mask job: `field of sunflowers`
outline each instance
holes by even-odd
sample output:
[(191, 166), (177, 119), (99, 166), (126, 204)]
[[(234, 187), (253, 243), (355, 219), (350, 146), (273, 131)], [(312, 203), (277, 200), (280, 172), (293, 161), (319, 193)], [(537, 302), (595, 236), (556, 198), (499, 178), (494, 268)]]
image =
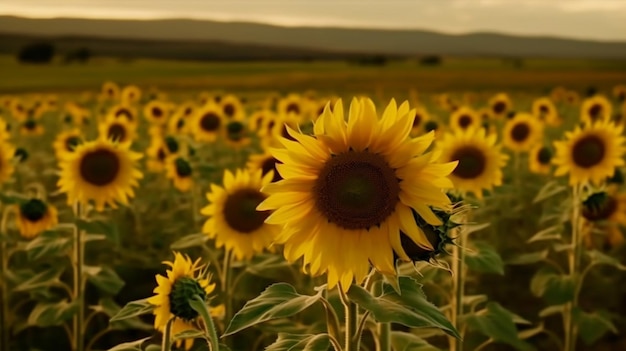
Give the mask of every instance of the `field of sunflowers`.
[(202, 90), (179, 92), (107, 81), (89, 91), (0, 95), (0, 350), (180, 350), (355, 351), (626, 350), (626, 293), (624, 235), (626, 204), (624, 177), (626, 85), (586, 90), (556, 86), (543, 94), (518, 91), (435, 94), (409, 90), (393, 98), (380, 91), (355, 96), (310, 90), (274, 92)]

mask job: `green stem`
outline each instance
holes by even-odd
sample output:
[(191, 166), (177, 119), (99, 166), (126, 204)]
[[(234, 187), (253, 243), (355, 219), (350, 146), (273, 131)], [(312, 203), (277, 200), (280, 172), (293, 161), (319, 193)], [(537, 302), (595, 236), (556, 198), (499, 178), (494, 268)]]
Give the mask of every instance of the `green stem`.
[[(74, 349), (77, 351), (84, 351), (84, 315), (85, 311), (84, 307), (84, 280), (83, 276), (84, 256), (84, 232), (75, 227), (74, 232), (73, 268), (74, 272), (73, 291), (73, 297), (78, 304), (78, 309), (73, 319)], [(82, 218), (82, 209), (80, 203), (74, 203), (74, 210), (75, 216), (78, 220)]]
[(7, 235), (6, 231), (9, 207), (4, 207), (3, 212), (2, 221), (0, 231), (0, 259), (1, 263), (0, 276), (0, 301), (2, 301), (2, 305), (0, 309), (0, 327), (1, 333), (0, 346), (0, 350), (9, 350), (9, 296), (6, 284), (6, 276), (8, 273), (8, 263), (9, 257), (6, 245)]
[[(232, 277), (231, 267), (232, 263), (232, 251), (226, 250), (224, 255), (224, 259), (222, 267), (222, 272), (221, 283), (223, 300), (225, 308), (224, 323), (224, 327), (225, 329), (231, 319), (233, 314), (232, 307), (232, 289), (231, 291)], [(232, 341), (230, 337), (226, 337), (225, 340), (226, 345), (230, 348), (232, 348)]]
[(175, 318), (175, 317), (169, 320), (166, 325), (165, 329), (163, 333), (162, 346), (161, 351), (170, 351), (171, 349), (171, 327)]
[(380, 347), (378, 351), (391, 351), (391, 324), (389, 323), (379, 323), (377, 327), (378, 328), (379, 340), (379, 347)]
[(350, 301), (346, 294), (342, 291), (342, 287), (340, 285), (339, 290), (340, 296), (345, 309), (345, 338), (344, 351), (358, 351), (359, 349), (360, 340), (357, 340), (356, 335), (358, 324), (358, 306), (354, 303)]
[[(573, 199), (573, 209), (571, 221), (572, 225), (572, 230), (571, 243), (573, 248), (570, 252), (568, 259), (569, 267), (569, 274), (573, 280), (578, 285), (582, 283), (580, 277), (580, 268), (583, 254), (582, 235), (580, 215), (581, 206), (580, 191), (580, 187), (576, 186), (572, 189)], [(564, 351), (575, 351), (578, 329), (574, 322), (573, 311), (578, 307), (578, 297), (577, 294), (571, 302), (567, 304), (563, 314), (564, 328)]]
[[(454, 293), (452, 297), (451, 305), (452, 309), (451, 319), (452, 323), (457, 330), (461, 330), (460, 319), (464, 312), (463, 307), (464, 285), (465, 281), (464, 262), (465, 257), (463, 248), (465, 247), (465, 235), (463, 230), (459, 228), (456, 230), (458, 237), (456, 245), (454, 245), (452, 258), (453, 262), (452, 266), (454, 275), (453, 288)], [(463, 347), (463, 342), (461, 338), (449, 337), (450, 349), (452, 351), (462, 351)]]
[(203, 318), (205, 326), (205, 330), (209, 337), (208, 343), (207, 343), (211, 351), (219, 351), (219, 339), (215, 325), (215, 324), (211, 316), (205, 301), (200, 296), (196, 295), (194, 298), (199, 302), (203, 304), (204, 308), (204, 318)]

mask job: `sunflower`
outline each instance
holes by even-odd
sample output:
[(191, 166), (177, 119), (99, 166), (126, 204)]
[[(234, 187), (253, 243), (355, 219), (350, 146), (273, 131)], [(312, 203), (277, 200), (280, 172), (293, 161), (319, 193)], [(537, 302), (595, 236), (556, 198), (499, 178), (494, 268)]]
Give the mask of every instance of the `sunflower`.
[[(188, 256), (174, 252), (175, 257), (173, 262), (168, 261), (162, 262), (171, 268), (166, 271), (166, 275), (155, 275), (157, 286), (153, 291), (155, 295), (147, 299), (147, 302), (153, 305), (155, 318), (154, 327), (163, 333), (168, 323), (172, 318), (171, 333), (172, 337), (186, 330), (200, 330), (201, 316), (189, 305), (189, 300), (197, 296), (206, 301), (208, 297), (215, 289), (215, 284), (210, 284), (210, 277), (198, 259), (192, 262)], [(193, 339), (185, 339), (185, 349), (190, 349), (193, 343)], [(181, 342), (176, 344), (180, 346)]]
[(219, 101), (219, 105), (221, 109), (223, 116), (228, 119), (237, 119), (245, 117), (245, 113), (244, 108), (241, 101), (236, 95), (228, 94)]
[(560, 86), (556, 86), (558, 87), (553, 88), (550, 93), (550, 99), (553, 101), (557, 102), (561, 102), (566, 99), (567, 91), (564, 87)]
[(491, 113), (491, 118), (501, 118), (507, 115), (512, 107), (512, 103), (508, 95), (504, 93), (499, 93), (491, 98), (488, 103)]
[(16, 98), (12, 100), (12, 101), (10, 109), (11, 111), (11, 115), (15, 120), (20, 122), (26, 120), (28, 116), (28, 111), (23, 102), (19, 99)]
[(150, 140), (150, 144), (146, 151), (147, 158), (146, 159), (146, 166), (149, 171), (156, 173), (162, 172), (165, 167), (165, 164), (168, 157), (168, 149), (166, 144), (161, 136), (153, 135)]
[(128, 120), (129, 122), (133, 123), (137, 123), (136, 112), (136, 110), (132, 107), (126, 104), (121, 104), (119, 105), (113, 106), (109, 112), (110, 115), (112, 115), (117, 118), (124, 118)]
[(518, 152), (525, 152), (530, 150), (543, 137), (543, 124), (535, 117), (526, 113), (517, 113), (515, 117), (507, 121), (503, 130), (503, 142), (504, 146), (513, 151)]
[(555, 126), (559, 126), (562, 122), (558, 114), (556, 107), (550, 98), (544, 97), (535, 100), (532, 105), (532, 114), (536, 117), (543, 121), (548, 125)]
[(141, 91), (137, 86), (133, 85), (129, 85), (125, 87), (124, 87), (121, 92), (121, 99), (122, 103), (129, 104), (133, 104), (139, 102), (141, 99)]
[(143, 177), (142, 173), (135, 168), (136, 162), (142, 155), (129, 150), (130, 145), (115, 143), (109, 140), (100, 139), (95, 141), (86, 142), (77, 146), (73, 152), (60, 160), (60, 178), (57, 184), (62, 192), (66, 192), (68, 196), (68, 204), (79, 203), (86, 204), (92, 199), (95, 203), (97, 211), (103, 211), (106, 204), (116, 209), (116, 201), (124, 204), (128, 204), (128, 198), (135, 196), (132, 188), (138, 186), (138, 180)]
[(415, 139), (409, 138), (415, 111), (410, 111), (407, 101), (398, 108), (393, 99), (379, 118), (372, 100), (354, 98), (351, 104), (346, 123), (341, 99), (337, 101), (332, 113), (328, 107), (314, 124), (313, 137), (288, 129), (295, 142), (281, 137), (285, 149), (273, 149), (272, 153), (282, 164), (277, 166), (283, 180), (267, 185), (262, 189), (271, 195), (256, 209), (261, 210), (276, 210), (267, 218), (266, 223), (285, 225), (276, 241), (285, 245), (284, 252), (286, 259), (293, 262), (303, 256), (305, 267), (311, 275), (328, 274), (328, 284), (331, 289), (339, 283), (346, 292), (353, 280), (361, 282), (369, 272), (371, 263), (378, 271), (395, 275), (393, 250), (402, 258), (406, 257), (400, 242), (400, 229), (420, 246), (432, 247), (413, 219), (412, 208), (430, 224), (442, 224), (431, 208), (448, 209), (451, 202), (441, 189), (453, 186), (447, 177), (456, 166), (455, 162), (439, 164), (435, 153), (424, 153), (434, 139), (433, 132)]
[(39, 136), (43, 134), (44, 134), (44, 130), (43, 126), (34, 119), (30, 118), (20, 124), (20, 134), (26, 136)]
[(136, 129), (136, 125), (123, 118), (116, 118), (110, 115), (103, 121), (99, 124), (98, 129), (100, 138), (107, 139), (122, 144), (132, 144), (137, 135)]
[(171, 134), (177, 135), (184, 134), (188, 132), (188, 126), (197, 107), (191, 102), (186, 102), (179, 106), (172, 115), (168, 122), (168, 129)]
[(272, 173), (272, 182), (276, 182), (283, 179), (282, 178), (276, 167), (279, 162), (271, 153), (267, 152), (260, 154), (250, 155), (246, 167), (252, 171), (261, 170), (263, 176)]
[(542, 145), (538, 144), (531, 149), (529, 155), (529, 168), (532, 173), (539, 174), (549, 174), (551, 170), (551, 162), (553, 155), (552, 150), (547, 146)]
[(193, 170), (191, 165), (188, 160), (181, 156), (177, 155), (173, 155), (167, 158), (165, 162), (166, 178), (171, 179), (174, 185), (179, 191), (183, 192), (187, 192), (192, 188), (193, 184)]
[(261, 170), (252, 171), (239, 169), (234, 174), (225, 169), (223, 180), (223, 187), (213, 184), (211, 186), (211, 192), (206, 195), (210, 204), (202, 209), (201, 213), (209, 217), (203, 227), (203, 232), (215, 240), (215, 244), (218, 248), (225, 247), (226, 251), (231, 251), (237, 260), (250, 259), (256, 253), (261, 252), (272, 244), (280, 230), (280, 226), (263, 222), (270, 216), (271, 211), (257, 211), (257, 206), (268, 197), (261, 191), (262, 187), (270, 183), (272, 176), (268, 174), (261, 176)]
[(78, 129), (72, 129), (58, 134), (53, 144), (53, 148), (57, 159), (61, 159), (69, 154), (73, 153), (77, 145), (81, 144), (83, 141), (83, 137), (81, 131)]
[(105, 82), (102, 87), (101, 91), (101, 95), (104, 99), (109, 100), (116, 100), (119, 98), (120, 92), (120, 88), (116, 83), (112, 82)]
[(266, 109), (262, 109), (253, 113), (248, 120), (248, 126), (249, 130), (259, 133), (262, 131), (264, 125), (266, 120), (274, 118), (274, 112)]
[(300, 118), (304, 115), (305, 109), (305, 99), (297, 94), (290, 94), (285, 97), (279, 100), (277, 108), (278, 115), (293, 116)]
[(79, 127), (83, 126), (89, 123), (90, 114), (89, 110), (88, 110), (73, 102), (69, 102), (64, 106), (65, 113), (61, 116), (63, 116), (63, 122), (69, 124), (73, 124)]
[(414, 136), (418, 135), (423, 134), (424, 126), (430, 119), (430, 116), (428, 112), (425, 107), (421, 105), (415, 108), (415, 116), (412, 127), (411, 131), (411, 135)]
[(612, 116), (612, 108), (611, 104), (607, 98), (601, 95), (595, 95), (595, 96), (585, 99), (582, 104), (580, 112), (580, 117), (581, 121), (587, 124), (593, 123), (597, 121), (610, 121)]
[(15, 205), (17, 215), (16, 220), (17, 227), (21, 236), (27, 239), (32, 239), (40, 233), (54, 227), (58, 224), (57, 211), (55, 207), (39, 199), (33, 198), (19, 205)]
[(15, 153), (15, 149), (9, 142), (5, 141), (0, 141), (0, 185), (6, 182), (10, 177), (14, 171), (14, 165), (12, 161)]
[(0, 142), (1, 142), (9, 140), (11, 135), (10, 136), (9, 130), (10, 128), (6, 121), (0, 117)]
[(148, 121), (156, 125), (162, 125), (166, 123), (169, 117), (170, 107), (168, 104), (162, 101), (152, 100), (145, 105), (143, 110), (144, 116)]
[(622, 136), (623, 126), (617, 126), (610, 122), (598, 121), (592, 124), (587, 124), (583, 128), (578, 127), (572, 132), (565, 132), (566, 140), (554, 142), (556, 153), (553, 164), (558, 165), (554, 175), (560, 176), (570, 173), (570, 186), (589, 182), (600, 184), (604, 179), (613, 175), (616, 167), (624, 165), (623, 155), (625, 151), (624, 142), (624, 137)]
[(575, 91), (568, 91), (566, 95), (565, 96), (565, 101), (570, 104), (573, 105), (575, 105), (579, 103), (580, 101), (580, 95)]
[(451, 129), (456, 130), (464, 130), (470, 128), (476, 128), (480, 126), (481, 122), (480, 116), (471, 108), (466, 106), (462, 106), (454, 111), (451, 116), (449, 122)]
[(213, 103), (208, 103), (208, 104), (199, 109), (194, 116), (191, 127), (189, 127), (194, 136), (197, 141), (214, 142), (224, 126), (225, 123), (220, 106)]
[(617, 101), (622, 102), (626, 101), (626, 85), (616, 85), (613, 89), (613, 95)]
[(454, 183), (454, 187), (464, 193), (472, 193), (478, 198), (482, 198), (483, 190), (491, 190), (495, 186), (501, 185), (503, 176), (502, 169), (506, 163), (508, 156), (500, 151), (500, 145), (496, 145), (496, 140), (497, 136), (495, 134), (487, 135), (483, 128), (474, 128), (464, 131), (457, 131), (453, 134), (446, 134), (442, 142), (437, 145), (442, 154), (441, 157), (442, 161), (451, 161), (458, 160), (458, 166), (455, 168), (450, 177)]
[[(626, 226), (626, 193), (618, 193), (618, 188), (614, 186), (610, 186), (603, 191), (592, 193), (582, 202), (582, 215), (586, 223), (591, 227), (599, 227), (604, 230), (605, 234), (604, 240), (612, 246), (618, 246), (624, 242), (624, 238), (620, 230), (620, 226)], [(589, 246), (592, 246), (591, 233), (590, 229), (585, 238)]]
[(249, 133), (243, 121), (234, 119), (232, 119), (227, 121), (224, 130), (224, 139), (228, 145), (236, 149), (238, 149), (249, 144), (251, 140), (249, 136)]

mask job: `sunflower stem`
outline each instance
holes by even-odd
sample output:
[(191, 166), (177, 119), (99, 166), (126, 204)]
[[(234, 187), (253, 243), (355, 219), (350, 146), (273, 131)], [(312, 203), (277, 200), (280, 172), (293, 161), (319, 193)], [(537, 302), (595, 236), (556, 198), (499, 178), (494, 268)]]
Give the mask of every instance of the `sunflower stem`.
[(358, 306), (350, 300), (344, 291), (343, 291), (341, 286), (339, 287), (341, 299), (345, 309), (345, 338), (344, 351), (358, 351), (359, 349), (360, 338), (356, 338), (356, 334), (359, 321), (358, 320)]
[[(391, 323), (377, 323), (378, 342), (376, 344), (376, 351), (391, 351)], [(383, 280), (381, 275), (377, 274), (377, 280), (371, 284), (371, 291), (374, 296), (379, 296), (383, 293), (382, 288)]]
[(0, 260), (1, 264), (0, 273), (0, 300), (2, 304), (0, 308), (0, 325), (1, 335), (0, 342), (0, 350), (9, 350), (9, 296), (6, 284), (6, 277), (8, 273), (8, 265), (9, 257), (6, 244), (7, 237), (7, 233), (6, 231), (10, 207), (5, 206), (3, 210), (2, 221), (0, 228)]
[[(581, 227), (582, 222), (580, 216), (581, 209), (580, 186), (574, 186), (572, 190), (573, 204), (571, 223), (572, 223), (572, 232), (571, 239), (572, 249), (568, 257), (569, 269), (569, 275), (577, 284), (581, 284), (580, 273), (580, 269), (582, 258), (583, 248), (582, 241), (583, 237)], [(578, 296), (576, 295), (571, 302), (567, 304), (563, 314), (564, 330), (564, 351), (575, 351), (578, 329), (574, 322), (573, 313), (578, 305)]]
[[(231, 269), (232, 261), (232, 250), (226, 250), (224, 255), (224, 259), (222, 267), (222, 274), (221, 280), (222, 294), (225, 308), (225, 312), (224, 319), (225, 327), (230, 322), (233, 313), (232, 308), (232, 293), (231, 289), (232, 279)], [(230, 337), (226, 337), (225, 340), (226, 345), (230, 348), (232, 348), (232, 341)]]
[[(452, 267), (454, 279), (453, 282), (453, 289), (454, 293), (452, 296), (451, 307), (452, 305), (451, 316), (451, 322), (457, 330), (461, 330), (460, 319), (464, 312), (463, 305), (464, 288), (465, 282), (464, 261), (465, 259), (463, 247), (465, 247), (465, 235), (460, 226), (456, 231), (458, 237), (457, 242), (453, 247), (452, 257), (453, 263)], [(463, 351), (463, 342), (461, 338), (449, 337), (450, 349), (452, 351)]]
[[(83, 339), (84, 339), (84, 286), (83, 271), (84, 259), (84, 231), (80, 230), (75, 225), (74, 230), (73, 271), (73, 297), (78, 305), (77, 313), (74, 315), (73, 322), (74, 348), (77, 351), (83, 351), (84, 347)], [(73, 208), (76, 219), (83, 219), (82, 207), (78, 202), (75, 202)]]
[(175, 317), (169, 319), (164, 330), (163, 335), (161, 351), (170, 351), (171, 349), (171, 328)]

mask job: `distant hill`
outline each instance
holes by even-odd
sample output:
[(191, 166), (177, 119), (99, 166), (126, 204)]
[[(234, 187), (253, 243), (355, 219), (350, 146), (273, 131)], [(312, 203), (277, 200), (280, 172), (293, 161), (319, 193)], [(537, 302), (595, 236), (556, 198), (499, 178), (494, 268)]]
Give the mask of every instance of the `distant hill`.
[(301, 53), (318, 53), (323, 52), (409, 55), (502, 56), (561, 58), (626, 59), (626, 42), (604, 42), (545, 37), (526, 37), (487, 33), (478, 33), (459, 35), (451, 35), (419, 30), (398, 30), (292, 27), (283, 27), (263, 24), (179, 19), (155, 20), (103, 20), (66, 18), (46, 19), (33, 19), (8, 16), (0, 16), (0, 33), (25, 36), (79, 37), (119, 38), (129, 40), (152, 40), (174, 42), (216, 42), (222, 45), (250, 45), (279, 48), (281, 52), (297, 49)]

